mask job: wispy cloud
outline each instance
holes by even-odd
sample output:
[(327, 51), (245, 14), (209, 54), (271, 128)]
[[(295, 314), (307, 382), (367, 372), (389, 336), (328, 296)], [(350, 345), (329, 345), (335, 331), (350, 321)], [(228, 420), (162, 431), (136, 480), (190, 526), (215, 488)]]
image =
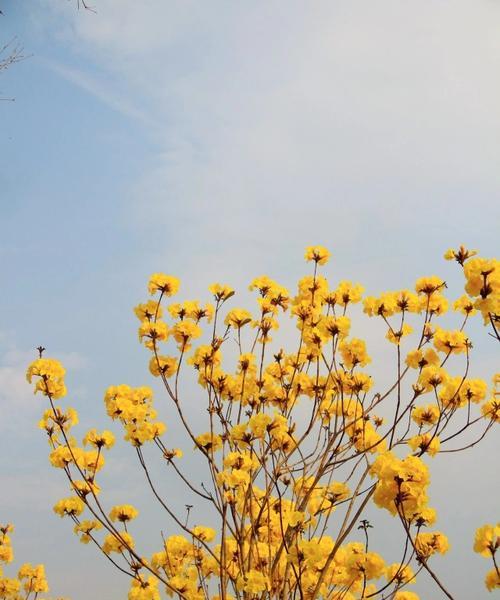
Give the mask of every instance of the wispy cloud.
[[(131, 196), (136, 208), (133, 219), (147, 227), (166, 228), (173, 246), (189, 238), (193, 246), (192, 260), (201, 248), (216, 260), (230, 250), (244, 262), (256, 252), (275, 253), (278, 245), (285, 253), (293, 239), (299, 248), (305, 241), (328, 240), (352, 249), (364, 245), (370, 231), (389, 236), (409, 249), (424, 229), (436, 236), (438, 219), (444, 245), (457, 242), (450, 238), (467, 227), (472, 209), (493, 210), (500, 191), (497, 157), (500, 124), (495, 117), (500, 100), (500, 86), (496, 75), (500, 66), (499, 6), (485, 2), (473, 6), (465, 1), (413, 6), (386, 0), (373, 6), (357, 2), (320, 2), (312, 8), (294, 2), (285, 10), (277, 1), (261, 6), (239, 2), (219, 8), (198, 2), (181, 3), (152, 0), (146, 6), (132, 1), (102, 0), (97, 17), (65, 13), (71, 24), (62, 26), (76, 53), (90, 60), (127, 90), (126, 101), (86, 74), (58, 65), (59, 73), (128, 115), (139, 118), (138, 104), (147, 106), (155, 125), (145, 131), (157, 141), (159, 152), (151, 168), (137, 182)], [(168, 230), (175, 213), (177, 226)], [(60, 3), (50, 3), (61, 12)]]
[(89, 94), (93, 96), (113, 110), (118, 112), (127, 117), (141, 121), (145, 125), (149, 127), (153, 125), (152, 121), (144, 112), (137, 108), (129, 101), (124, 96), (117, 93), (114, 88), (94, 75), (72, 67), (51, 60), (39, 58), (40, 63), (73, 84), (77, 86)]

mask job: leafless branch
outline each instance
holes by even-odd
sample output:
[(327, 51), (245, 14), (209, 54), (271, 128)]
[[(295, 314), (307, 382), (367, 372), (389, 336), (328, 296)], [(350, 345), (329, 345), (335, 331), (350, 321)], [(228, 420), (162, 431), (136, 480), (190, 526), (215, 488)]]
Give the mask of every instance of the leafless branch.
[(16, 42), (16, 38), (13, 38), (2, 47), (0, 49), (0, 72), (5, 70), (13, 64), (21, 61), (27, 58), (27, 55), (24, 54), (24, 48)]

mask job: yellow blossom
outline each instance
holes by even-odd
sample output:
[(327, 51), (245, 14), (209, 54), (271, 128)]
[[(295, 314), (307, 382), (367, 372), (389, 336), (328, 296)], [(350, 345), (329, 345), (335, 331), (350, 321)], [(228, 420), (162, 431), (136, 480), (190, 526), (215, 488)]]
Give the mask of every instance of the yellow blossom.
[(124, 523), (134, 519), (137, 517), (138, 513), (137, 509), (131, 505), (117, 505), (113, 507), (109, 514), (110, 520), (114, 522), (117, 521)]
[(91, 535), (93, 531), (96, 531), (102, 528), (102, 524), (97, 521), (92, 521), (86, 520), (76, 524), (73, 530), (77, 535), (80, 535), (80, 541), (84, 544), (88, 544), (91, 540)]
[(485, 585), (487, 589), (491, 592), (495, 589), (500, 588), (500, 576), (497, 569), (493, 568), (487, 574), (485, 578)]
[(105, 554), (120, 553), (129, 548), (133, 549), (135, 544), (133, 539), (131, 535), (125, 531), (121, 531), (119, 536), (111, 533), (106, 536), (102, 545), (102, 549)]
[(83, 440), (83, 444), (85, 445), (89, 444), (93, 446), (98, 449), (103, 448), (109, 449), (114, 445), (115, 441), (115, 437), (111, 431), (105, 430), (99, 433), (96, 429), (92, 429), (88, 431)]
[(430, 434), (423, 435), (417, 435), (411, 438), (407, 443), (414, 452), (418, 449), (419, 453), (427, 453), (431, 456), (435, 456), (439, 452), (440, 444), (439, 438), (437, 436)]
[(172, 328), (171, 332), (178, 345), (179, 350), (186, 351), (191, 347), (191, 341), (201, 336), (202, 332), (201, 328), (198, 325), (191, 321), (178, 321)]
[(500, 546), (500, 522), (496, 525), (487, 524), (477, 529), (475, 533), (474, 547), (473, 545), (474, 552), (479, 553), (480, 555), (488, 558), (494, 555), (496, 551)]
[(225, 324), (234, 328), (235, 329), (240, 329), (245, 325), (251, 322), (252, 316), (250, 312), (244, 309), (236, 309), (229, 311), (224, 321)]
[(148, 292), (152, 295), (159, 291), (166, 296), (172, 296), (176, 294), (178, 290), (180, 285), (180, 281), (175, 277), (161, 273), (156, 273), (150, 276), (148, 287)]
[(154, 355), (150, 360), (149, 365), (149, 369), (152, 375), (156, 377), (161, 375), (168, 379), (175, 374), (178, 368), (178, 362), (177, 358), (169, 356), (159, 355)]
[(203, 434), (198, 436), (195, 438), (198, 445), (208, 451), (216, 451), (222, 448), (222, 441), (221, 437), (217, 434), (213, 434), (209, 432)]
[(415, 291), (420, 294), (430, 295), (439, 290), (445, 286), (445, 282), (440, 278), (436, 276), (432, 276), (428, 277), (423, 277), (418, 279), (415, 285)]
[(55, 513), (62, 517), (69, 515), (70, 516), (78, 516), (84, 511), (85, 505), (83, 501), (77, 496), (66, 498), (59, 501), (54, 505), (53, 509)]
[(441, 352), (458, 354), (466, 351), (470, 344), (464, 332), (462, 331), (448, 331), (437, 327), (434, 333), (433, 341), (435, 349)]
[(163, 311), (161, 305), (157, 302), (153, 300), (149, 300), (145, 303), (142, 303), (134, 307), (134, 312), (138, 318), (141, 322), (145, 320), (150, 321), (154, 319), (158, 319), (162, 317)]
[(228, 299), (233, 296), (235, 292), (233, 288), (228, 285), (216, 283), (209, 286), (209, 291), (213, 294), (216, 301), (219, 302), (224, 302)]
[(435, 405), (426, 405), (428, 406), (415, 407), (412, 413), (412, 419), (421, 427), (425, 425), (432, 425), (436, 423), (439, 417), (440, 412), (438, 407)]
[(371, 360), (367, 353), (364, 340), (353, 338), (348, 341), (346, 340), (342, 341), (339, 347), (340, 353), (341, 353), (344, 365), (349, 369), (353, 368), (358, 365), (362, 366), (366, 366)]
[(205, 542), (211, 542), (215, 538), (216, 532), (215, 530), (209, 527), (201, 526), (195, 526), (192, 530), (193, 534), (196, 538)]
[(400, 330), (395, 330), (392, 328), (389, 329), (385, 337), (392, 343), (399, 345), (402, 338), (412, 333), (413, 329), (411, 326), (405, 323)]
[(426, 559), (427, 559), (435, 553), (444, 554), (449, 550), (449, 543), (447, 538), (442, 532), (421, 532), (416, 535), (415, 541), (415, 545), (418, 555)]
[(319, 265), (323, 265), (327, 263), (329, 259), (331, 254), (325, 247), (321, 246), (309, 246), (306, 248), (305, 257), (306, 261), (313, 261)]

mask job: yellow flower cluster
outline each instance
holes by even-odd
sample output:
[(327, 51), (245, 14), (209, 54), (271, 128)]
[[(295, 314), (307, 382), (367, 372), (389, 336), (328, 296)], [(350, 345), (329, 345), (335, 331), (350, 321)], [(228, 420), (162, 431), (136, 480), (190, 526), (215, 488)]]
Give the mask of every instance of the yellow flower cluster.
[(6, 525), (0, 525), (0, 598), (6, 600), (19, 600), (32, 597), (38, 598), (39, 594), (43, 594), (49, 591), (49, 587), (46, 577), (44, 565), (40, 564), (34, 566), (29, 563), (22, 564), (18, 571), (16, 578), (4, 576), (2, 566), (12, 562), (14, 558), (11, 541), (9, 534), (13, 531), (13, 527), (10, 523)]
[(486, 574), (485, 581), (486, 588), (490, 591), (500, 587), (500, 573), (494, 556), (500, 547), (500, 522), (495, 525), (486, 524), (476, 530), (473, 551), (484, 557), (492, 559), (494, 567)]
[(33, 378), (37, 378), (35, 386), (35, 393), (39, 391), (43, 394), (54, 399), (58, 399), (64, 397), (67, 393), (64, 381), (65, 370), (58, 360), (46, 358), (40, 358), (29, 365), (26, 376), (28, 382), (32, 383)]
[(163, 422), (156, 420), (157, 413), (153, 406), (153, 393), (151, 388), (145, 386), (137, 388), (133, 388), (127, 385), (109, 386), (104, 397), (107, 413), (113, 420), (119, 420), (123, 425), (125, 432), (124, 439), (134, 446), (139, 447), (146, 443), (154, 440), (165, 432), (166, 427)]
[[(108, 416), (123, 425), (125, 439), (133, 446), (149, 487), (181, 531), (163, 539), (163, 546), (149, 558), (143, 558), (128, 527), (140, 512), (131, 504), (119, 504), (104, 510), (96, 477), (104, 463), (103, 453), (116, 443), (112, 431), (89, 429), (80, 447), (70, 432), (79, 421), (75, 409), (56, 406), (53, 401), (65, 395), (64, 367), (52, 359), (39, 358), (29, 367), (27, 377), (51, 402), (39, 425), (48, 434), (51, 465), (63, 470), (70, 480), (72, 495), (57, 502), (53, 511), (74, 521), (74, 531), (82, 543), (92, 542), (131, 578), (129, 600), (160, 600), (162, 593), (185, 600), (284, 598), (343, 600), (390, 597), (396, 600), (418, 600), (418, 595), (405, 589), (416, 580), (417, 570), (426, 569), (428, 559), (449, 549), (445, 534), (421, 529), (436, 522), (436, 511), (429, 506), (429, 470), (424, 460), (451, 448), (461, 432), (477, 424), (487, 430), (500, 419), (499, 374), (490, 398), (487, 383), (468, 372), (472, 345), (465, 330), (466, 320), (477, 311), (487, 314), (494, 328), (498, 311), (498, 262), (473, 257), (476, 253), (463, 248), (446, 254), (464, 266), (467, 294), (453, 304), (463, 323), (446, 329), (435, 323), (448, 309), (444, 280), (437, 275), (417, 279), (414, 290), (402, 289), (365, 297), (363, 285), (344, 279), (332, 286), (319, 268), (327, 263), (331, 253), (322, 246), (309, 246), (304, 254), (312, 273), (299, 279), (295, 295), (265, 274), (252, 280), (248, 288), (256, 294), (256, 310), (230, 306), (235, 289), (219, 282), (209, 286), (213, 304), (189, 299), (165, 306), (165, 299), (179, 292), (179, 279), (162, 273), (153, 273), (147, 285), (151, 298), (133, 308), (139, 323), (139, 340), (150, 350), (149, 371), (163, 384), (198, 459), (206, 462), (209, 478), (198, 486), (182, 468), (182, 449), (166, 447), (162, 438), (166, 428), (158, 416), (151, 387), (109, 386), (103, 398)], [(162, 498), (149, 470), (143, 445), (148, 443), (193, 495), (209, 503), (214, 511), (213, 527), (189, 522), (192, 505), (186, 503), (187, 517), (178, 516), (169, 498)], [(411, 550), (407, 562), (388, 564), (369, 544), (369, 521), (359, 519), (369, 499), (401, 520)], [(386, 392), (371, 393), (375, 383), (368, 369), (373, 360), (352, 316), (356, 313), (378, 318), (395, 353), (397, 379)], [(207, 423), (198, 431), (194, 426), (193, 405), (182, 402), (180, 375), (191, 368), (206, 398)], [(297, 347), (286, 350), (273, 343), (285, 312), (291, 317), (298, 340)], [(492, 556), (498, 545), (498, 529), (485, 525), (476, 535), (475, 551)], [(455, 425), (455, 412), (467, 413), (467, 423)], [(0, 544), (0, 558), (9, 556), (8, 544)], [(486, 586), (495, 588), (495, 575), (489, 574)], [(402, 351), (407, 339), (415, 340), (406, 354)], [(27, 566), (25, 579), (36, 579)], [(80, 518), (87, 507), (91, 519)], [(463, 362), (464, 372), (452, 370)], [(333, 528), (339, 537), (328, 535)]]
[(406, 518), (413, 520), (418, 519), (427, 506), (428, 499), (427, 490), (430, 481), (428, 468), (420, 458), (412, 456), (400, 459), (392, 452), (385, 452), (377, 457), (372, 466), (370, 472), (377, 480), (374, 496), (374, 501), (379, 507), (387, 509), (392, 515), (401, 514)]
[(460, 298), (454, 303), (454, 308), (468, 316), (479, 310), (483, 317), (485, 325), (492, 323), (495, 338), (500, 339), (500, 332), (498, 328), (500, 324), (500, 261), (496, 259), (488, 259), (476, 256), (477, 250), (469, 250), (462, 245), (458, 250), (450, 249), (444, 255), (447, 260), (455, 260), (463, 267), (465, 279), (465, 290), (468, 295)]

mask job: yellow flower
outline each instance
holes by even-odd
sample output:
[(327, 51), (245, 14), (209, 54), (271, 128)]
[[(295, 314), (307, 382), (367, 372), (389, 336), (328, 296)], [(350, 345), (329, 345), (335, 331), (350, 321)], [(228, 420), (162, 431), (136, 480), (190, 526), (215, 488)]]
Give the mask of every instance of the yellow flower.
[(327, 263), (331, 255), (329, 251), (325, 247), (321, 246), (307, 246), (305, 254), (305, 258), (307, 262), (313, 261), (319, 265), (323, 265)]
[(195, 526), (192, 530), (193, 535), (198, 539), (207, 542), (212, 542), (216, 535), (216, 531), (212, 528), (201, 526)]
[(151, 575), (147, 580), (141, 577), (140, 581), (132, 578), (131, 587), (128, 594), (128, 600), (161, 600), (161, 596), (158, 588), (159, 582), (157, 578)]
[(163, 454), (166, 459), (170, 461), (174, 458), (181, 458), (183, 455), (182, 449), (176, 448), (174, 449), (168, 450), (164, 450)]
[(80, 535), (80, 541), (85, 544), (88, 544), (91, 540), (91, 535), (94, 530), (98, 530), (102, 528), (102, 524), (98, 521), (94, 520), (84, 520), (74, 526), (74, 530), (75, 534)]
[(66, 389), (64, 381), (65, 370), (60, 362), (54, 359), (46, 358), (39, 358), (30, 364), (27, 371), (26, 376), (28, 382), (31, 383), (34, 376), (39, 378), (35, 385), (35, 393), (39, 392), (54, 399), (58, 399), (66, 395)]
[(140, 326), (138, 331), (139, 339), (142, 343), (143, 338), (147, 338), (152, 342), (163, 341), (167, 340), (169, 333), (166, 323), (162, 321), (151, 322), (149, 321), (143, 321)]
[(59, 501), (54, 505), (53, 509), (55, 513), (62, 517), (69, 515), (70, 516), (78, 516), (84, 511), (85, 505), (83, 501), (78, 497), (74, 496), (63, 499)]
[(491, 398), (491, 399), (484, 403), (481, 408), (482, 415), (486, 418), (490, 419), (495, 422), (500, 422), (500, 399)]
[(488, 297), (491, 294), (497, 294), (500, 290), (500, 261), (493, 259), (486, 259), (477, 257), (467, 262), (464, 267), (464, 272), (467, 282), (465, 288), (466, 292), (472, 296), (481, 296), (483, 299)]
[(356, 579), (363, 577), (367, 579), (378, 579), (384, 572), (386, 567), (383, 558), (375, 552), (364, 552), (364, 545), (358, 542), (348, 543), (345, 549), (347, 555), (345, 561), (345, 565), (348, 574), (351, 578)]
[(439, 437), (429, 434), (423, 435), (417, 435), (411, 438), (408, 442), (408, 444), (413, 451), (419, 450), (419, 454), (427, 453), (431, 456), (435, 456), (439, 451), (440, 445)]
[(134, 312), (141, 322), (145, 320), (151, 320), (155, 318), (161, 318), (163, 313), (163, 309), (155, 300), (149, 300), (145, 303), (140, 304), (134, 307)]
[(43, 414), (43, 418), (39, 421), (38, 425), (41, 429), (45, 429), (49, 435), (52, 435), (61, 428), (66, 432), (79, 422), (77, 411), (70, 407), (64, 411), (59, 407), (55, 405), (54, 409), (50, 408), (45, 410)]
[(369, 316), (382, 316), (386, 318), (395, 314), (400, 310), (397, 303), (397, 298), (391, 293), (385, 293), (387, 294), (382, 294), (380, 298), (371, 297), (369, 296), (364, 298), (363, 305), (363, 311)]
[(32, 383), (32, 377), (40, 377), (55, 380), (63, 379), (65, 374), (65, 370), (61, 363), (55, 359), (45, 358), (39, 358), (29, 365), (26, 376), (28, 382)]
[(186, 351), (191, 347), (191, 340), (201, 337), (202, 331), (198, 325), (191, 321), (182, 321), (175, 323), (171, 331), (174, 338), (178, 343), (179, 350)]
[(113, 507), (109, 514), (110, 520), (114, 522), (119, 521), (123, 523), (130, 521), (136, 518), (138, 514), (137, 509), (131, 505), (117, 505)]
[(19, 568), (18, 577), (20, 581), (26, 580), (23, 587), (28, 594), (34, 593), (36, 597), (40, 593), (46, 592), (49, 590), (48, 583), (45, 576), (45, 570), (42, 564), (32, 567), (30, 563), (25, 563)]
[(264, 438), (269, 426), (272, 421), (272, 417), (270, 415), (263, 413), (259, 413), (259, 414), (252, 416), (249, 422), (249, 426), (253, 434), (257, 438)]
[(415, 593), (410, 591), (402, 590), (398, 590), (394, 596), (394, 600), (420, 600), (420, 597)]
[(103, 448), (109, 449), (114, 445), (115, 441), (115, 437), (111, 431), (105, 430), (100, 433), (95, 429), (90, 429), (87, 433), (83, 440), (83, 444), (85, 445), (89, 444), (93, 446), (98, 449)]
[(168, 356), (158, 355), (159, 356), (154, 355), (150, 360), (149, 365), (149, 369), (152, 375), (156, 377), (162, 375), (166, 378), (170, 378), (171, 376), (175, 374), (178, 368), (178, 362), (177, 358)]
[(210, 370), (220, 365), (221, 357), (221, 353), (212, 345), (202, 345), (197, 348), (192, 356), (188, 359), (188, 363), (194, 366), (195, 369), (203, 371)]
[(420, 294), (430, 295), (439, 290), (445, 286), (445, 282), (440, 278), (436, 276), (432, 276), (428, 277), (423, 277), (418, 279), (415, 285), (415, 291)]
[(466, 260), (471, 257), (477, 254), (477, 250), (470, 250), (466, 249), (462, 244), (457, 251), (451, 248), (446, 251), (444, 255), (445, 260), (456, 260), (459, 264), (463, 265)]
[(438, 407), (435, 405), (426, 405), (428, 406), (415, 407), (412, 413), (412, 418), (416, 424), (421, 427), (425, 425), (432, 425), (436, 423), (439, 417), (440, 412)]
[(394, 330), (393, 328), (389, 329), (385, 337), (392, 343), (399, 345), (402, 337), (409, 335), (413, 330), (413, 328), (407, 324), (403, 324), (403, 327), (399, 330)]
[(100, 493), (100, 487), (94, 482), (96, 481), (91, 482), (88, 480), (73, 480), (71, 486), (74, 490), (78, 492), (78, 495), (84, 497), (89, 494), (92, 493), (96, 495)]
[(454, 302), (453, 307), (454, 311), (460, 312), (465, 315), (473, 315), (478, 311), (474, 307), (474, 302), (468, 295), (463, 295)]
[(426, 559), (436, 553), (445, 554), (449, 548), (449, 543), (447, 538), (442, 532), (421, 532), (416, 535), (415, 541), (415, 545), (418, 555)]
[(180, 281), (175, 277), (163, 274), (164, 273), (155, 273), (150, 277), (148, 285), (148, 292), (152, 295), (159, 291), (164, 295), (168, 296), (172, 296), (177, 293), (180, 285)]
[(225, 324), (234, 328), (235, 329), (240, 329), (245, 325), (251, 322), (252, 316), (250, 312), (246, 310), (242, 309), (233, 309), (229, 311), (224, 321)]
[(350, 327), (351, 323), (349, 317), (345, 316), (335, 317), (330, 315), (321, 319), (317, 327), (324, 337), (338, 337), (343, 339), (349, 335)]
[(19, 597), (18, 593), (20, 589), (20, 582), (16, 579), (10, 578), (4, 577), (6, 578), (0, 578), (0, 598), (15, 599)]
[(216, 451), (222, 447), (222, 440), (220, 435), (207, 432), (195, 438), (198, 445), (202, 447), (206, 450)]
[(420, 299), (420, 309), (423, 311), (428, 311), (430, 315), (440, 316), (447, 312), (448, 308), (448, 301), (445, 296), (444, 296), (438, 292), (436, 292), (429, 296), (422, 296)]
[(449, 375), (444, 369), (437, 366), (427, 366), (422, 369), (417, 383), (422, 386), (425, 391), (430, 391), (434, 388), (436, 388), (444, 383), (449, 379)]
[(81, 449), (75, 448), (70, 448), (65, 445), (61, 445), (56, 448), (50, 453), (49, 458), (52, 465), (57, 468), (64, 468), (68, 465), (73, 462), (73, 456), (76, 458), (78, 463), (82, 457), (82, 453)]
[(118, 553), (122, 552), (128, 548), (134, 548), (134, 541), (132, 537), (129, 533), (123, 531), (119, 533), (119, 538), (114, 534), (108, 534), (105, 538), (102, 547), (103, 552), (108, 555), (114, 552)]
[(391, 451), (378, 455), (369, 472), (378, 479), (373, 500), (377, 506), (387, 509), (392, 515), (396, 515), (398, 511), (403, 511), (405, 515), (409, 516), (420, 511), (427, 506), (427, 489), (430, 480), (427, 466), (419, 457), (409, 456), (402, 460), (398, 459)]
[(445, 353), (451, 353), (458, 354), (463, 352), (465, 353), (470, 346), (470, 342), (463, 331), (450, 331), (437, 327), (435, 331), (433, 339), (434, 347), (439, 351)]
[(496, 526), (487, 524), (477, 529), (475, 533), (475, 539), (473, 548), (475, 552), (487, 558), (494, 555), (496, 551), (500, 546), (500, 522)]
[(215, 283), (209, 286), (209, 291), (213, 294), (215, 299), (218, 303), (220, 301), (224, 302), (228, 299), (233, 296), (235, 292), (234, 289), (229, 286), (224, 284)]
[(359, 284), (354, 284), (350, 281), (340, 281), (338, 286), (334, 293), (335, 293), (337, 300), (337, 304), (344, 307), (348, 305), (348, 303), (356, 303), (360, 302), (364, 288)]
[(186, 318), (199, 322), (202, 318), (206, 318), (209, 323), (213, 317), (214, 307), (210, 304), (206, 304), (204, 308), (199, 305), (199, 301), (184, 301), (186, 302), (171, 305), (167, 308), (173, 318), (182, 320)]
[(441, 361), (434, 349), (428, 348), (425, 352), (418, 349), (411, 351), (407, 354), (406, 361), (405, 361), (408, 366), (415, 369), (422, 368), (428, 365), (432, 365), (435, 366), (439, 365)]
[(487, 587), (488, 591), (492, 591), (497, 588), (500, 588), (500, 576), (497, 570), (494, 568), (487, 572), (485, 579), (485, 586)]
[(353, 368), (358, 365), (365, 366), (372, 361), (371, 360), (366, 351), (366, 345), (364, 340), (353, 338), (348, 341), (346, 340), (342, 341), (339, 348), (345, 367), (349, 369)]
[(268, 578), (265, 574), (255, 569), (251, 569), (244, 574), (238, 577), (236, 586), (239, 591), (244, 591), (253, 594), (260, 593), (270, 589), (270, 586)]
[(386, 570), (385, 576), (389, 582), (395, 581), (399, 584), (411, 584), (415, 583), (416, 579), (414, 573), (412, 569), (409, 565), (403, 565), (399, 563), (392, 563)]

